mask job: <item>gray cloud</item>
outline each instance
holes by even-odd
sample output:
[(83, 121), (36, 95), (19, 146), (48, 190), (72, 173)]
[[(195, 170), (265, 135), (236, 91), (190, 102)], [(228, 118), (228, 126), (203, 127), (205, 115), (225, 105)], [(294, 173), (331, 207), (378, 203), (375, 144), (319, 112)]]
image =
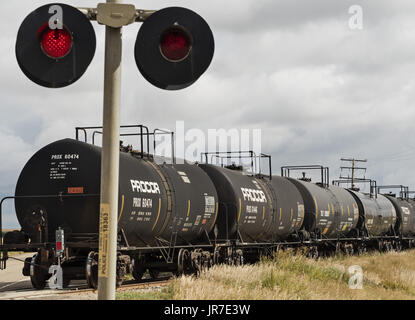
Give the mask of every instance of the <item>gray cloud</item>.
[[(216, 48), (215, 57), (208, 71), (191, 87), (179, 92), (165, 92), (151, 86), (140, 75), (135, 64), (133, 50), (139, 23), (124, 28), (121, 120), (123, 124), (142, 123), (154, 128), (159, 127), (174, 129), (176, 120), (184, 120), (186, 129), (199, 128), (207, 133), (208, 128), (260, 128), (262, 132), (262, 151), (273, 155), (273, 171), (278, 174), (280, 165), (319, 163), (330, 166), (332, 179), (338, 177), (341, 156), (368, 158), (368, 175), (387, 184), (408, 184), (415, 190), (415, 176), (411, 165), (415, 158), (415, 143), (412, 138), (415, 110), (412, 105), (415, 97), (415, 59), (415, 5), (412, 0), (387, 1), (363, 0), (326, 0), (200, 1), (132, 1), (138, 8), (157, 9), (172, 5), (188, 7), (202, 15), (214, 31)], [(1, 169), (0, 196), (12, 194), (19, 173), (23, 165), (36, 150), (57, 139), (74, 136), (74, 126), (101, 124), (104, 51), (104, 27), (93, 22), (97, 35), (97, 47), (96, 56), (84, 76), (76, 83), (64, 89), (46, 89), (33, 84), (21, 73), (14, 55), (15, 36), (21, 22), (29, 12), (47, 1), (21, 0), (0, 5), (2, 40), (0, 44), (0, 93), (2, 97), (0, 124)], [(349, 7), (356, 4), (363, 6), (364, 30), (349, 30)], [(65, 3), (93, 7), (97, 1), (61, 1)]]

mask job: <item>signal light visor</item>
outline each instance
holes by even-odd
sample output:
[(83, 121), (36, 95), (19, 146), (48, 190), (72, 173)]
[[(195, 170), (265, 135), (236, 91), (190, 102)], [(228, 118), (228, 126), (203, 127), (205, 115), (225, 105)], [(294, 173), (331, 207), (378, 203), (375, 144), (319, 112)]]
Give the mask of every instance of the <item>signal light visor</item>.
[(168, 60), (174, 62), (178, 62), (183, 60), (187, 58), (191, 50), (192, 46), (192, 40), (190, 34), (183, 28), (178, 26), (174, 26), (167, 29), (161, 34), (160, 43), (160, 51), (163, 57)]
[(52, 30), (47, 27), (41, 32), (40, 37), (40, 44), (43, 51), (48, 57), (55, 59), (59, 59), (63, 58), (68, 55), (71, 50), (73, 42), (72, 37), (69, 31), (64, 28), (60, 29), (56, 29)]

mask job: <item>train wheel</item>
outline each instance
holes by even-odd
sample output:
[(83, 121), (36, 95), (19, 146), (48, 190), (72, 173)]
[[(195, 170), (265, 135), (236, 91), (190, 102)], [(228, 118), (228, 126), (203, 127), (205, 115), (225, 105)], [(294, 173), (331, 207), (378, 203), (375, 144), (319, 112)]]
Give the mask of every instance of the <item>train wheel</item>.
[(194, 271), (196, 275), (199, 275), (202, 270), (202, 253), (201, 249), (196, 249), (191, 252), (191, 264)]
[(67, 278), (68, 277), (63, 276), (63, 287), (65, 288), (69, 287), (69, 286), (71, 279)]
[(142, 268), (143, 269), (138, 269), (134, 267), (133, 272), (132, 270), (132, 274), (133, 278), (137, 281), (140, 281), (142, 278), (144, 274), (144, 269)]
[(129, 269), (129, 267), (131, 263), (130, 258), (129, 256), (125, 256), (119, 253), (117, 257), (116, 268), (116, 287), (120, 287), (122, 284)]
[(386, 245), (386, 252), (389, 252), (393, 250), (393, 246), (392, 246), (391, 242), (387, 242)]
[(315, 246), (314, 248), (313, 246), (312, 257), (313, 259), (317, 260), (319, 257), (319, 251), (317, 246)]
[(336, 245), (335, 254), (337, 255), (342, 253), (341, 243), (339, 242), (337, 242)]
[(396, 244), (395, 248), (397, 252), (403, 251), (402, 250), (402, 245), (400, 241), (397, 241)]
[(203, 262), (203, 268), (207, 270), (211, 268), (213, 264), (213, 259), (211, 253), (208, 251), (204, 251), (202, 252)]
[(384, 247), (383, 241), (382, 240), (378, 240), (378, 249), (381, 253), (383, 251)]
[(240, 250), (236, 250), (235, 259), (235, 264), (236, 266), (240, 266), (244, 265), (244, 262), (243, 251), (239, 249)]
[(89, 287), (95, 289), (97, 289), (98, 285), (98, 254), (95, 252), (91, 251), (88, 255), (86, 262), (86, 279)]
[(189, 250), (181, 248), (178, 255), (178, 273), (181, 274), (186, 274), (190, 273), (191, 269), (191, 265), (190, 256)]
[(221, 263), (222, 258), (221, 253), (221, 248), (217, 246), (216, 246), (214, 250), (213, 259), (213, 264), (215, 265)]
[(39, 253), (37, 253), (32, 257), (31, 261), (30, 270), (30, 277), (32, 285), (35, 289), (40, 290), (44, 289), (46, 285), (46, 281), (49, 279), (46, 266), (44, 266), (40, 265), (40, 257)]
[(313, 246), (311, 246), (310, 248), (309, 246), (307, 253), (306, 252), (306, 257), (310, 259), (317, 259), (318, 257), (318, 251), (317, 247)]
[(134, 257), (132, 265), (133, 265), (132, 275), (133, 277), (136, 281), (140, 281), (142, 278), (145, 272), (145, 261), (144, 256), (138, 255), (135, 257)]
[(388, 241), (386, 244), (386, 250), (384, 251), (389, 252), (391, 252), (393, 250), (393, 246), (392, 246), (391, 242)]
[(123, 283), (124, 277), (118, 277), (117, 275), (116, 280), (116, 287), (118, 287), (116, 288), (121, 287), (122, 283)]
[(358, 244), (357, 247), (357, 251), (359, 255), (362, 255), (366, 253), (367, 251), (367, 249), (364, 243), (360, 243), (362, 244)]
[(149, 269), (149, 274), (152, 279), (157, 279), (158, 277), (160, 272), (159, 271), (159, 270), (152, 268), (153, 269)]

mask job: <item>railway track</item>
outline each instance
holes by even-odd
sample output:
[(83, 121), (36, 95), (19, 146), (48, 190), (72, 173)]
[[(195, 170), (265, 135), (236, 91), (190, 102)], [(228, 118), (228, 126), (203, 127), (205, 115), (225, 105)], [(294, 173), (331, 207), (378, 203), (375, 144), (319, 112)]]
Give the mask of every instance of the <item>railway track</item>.
[[(84, 281), (76, 281), (67, 288), (63, 290), (54, 290), (46, 288), (43, 290), (36, 290), (31, 287), (30, 280), (23, 279), (13, 283), (7, 289), (5, 288), (0, 294), (0, 300), (96, 300), (98, 292), (96, 289), (88, 288)], [(143, 289), (158, 289), (167, 285), (169, 282), (170, 277), (164, 277), (156, 280), (150, 279), (138, 283), (134, 281), (128, 281), (120, 287), (117, 288), (117, 292), (138, 290)]]
[[(169, 277), (164, 277), (154, 280), (152, 279), (148, 281), (146, 280), (143, 281), (138, 283), (132, 280), (130, 281), (126, 281), (126, 283), (116, 289), (118, 291), (116, 292), (125, 291), (136, 289), (141, 289), (155, 287), (162, 287), (166, 286), (171, 278)], [(61, 295), (77, 293), (82, 293), (95, 292), (98, 290), (90, 288), (75, 287), (73, 288), (69, 288), (62, 291), (56, 291)]]

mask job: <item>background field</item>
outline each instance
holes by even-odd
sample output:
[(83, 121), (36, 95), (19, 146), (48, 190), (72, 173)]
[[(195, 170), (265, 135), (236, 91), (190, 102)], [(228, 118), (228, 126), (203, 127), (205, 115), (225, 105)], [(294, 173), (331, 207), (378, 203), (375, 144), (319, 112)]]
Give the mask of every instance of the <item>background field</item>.
[[(214, 267), (204, 272), (197, 278), (190, 276), (186, 276), (173, 279), (169, 285), (160, 291), (146, 292), (122, 292), (117, 295), (117, 299), (176, 299), (180, 300), (193, 299), (217, 299), (221, 300), (234, 299), (271, 300), (278, 299), (411, 299), (415, 299), (415, 250), (409, 250), (404, 252), (370, 253), (360, 256), (339, 256), (315, 260), (309, 259), (303, 256), (285, 252), (272, 259), (265, 259), (255, 265), (248, 265), (235, 267), (222, 265)], [(352, 275), (348, 272), (349, 266), (359, 265), (363, 271), (363, 289), (350, 289), (349, 280)]]

